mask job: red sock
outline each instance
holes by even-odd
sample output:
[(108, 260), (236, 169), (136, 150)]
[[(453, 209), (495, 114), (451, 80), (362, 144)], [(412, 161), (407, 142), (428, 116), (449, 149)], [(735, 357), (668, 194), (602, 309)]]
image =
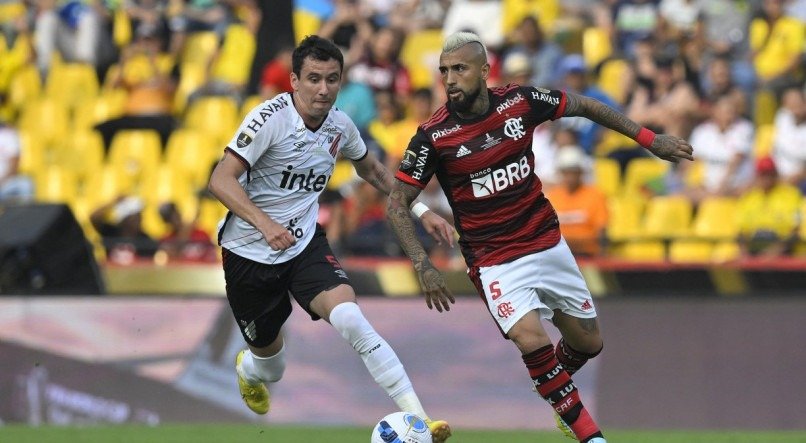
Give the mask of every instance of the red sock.
[(576, 386), (568, 373), (560, 363), (555, 355), (553, 346), (547, 345), (537, 350), (522, 356), (537, 391), (552, 407), (563, 420), (573, 431), (581, 442), (585, 442), (594, 437), (603, 437), (599, 428), (582, 404)]
[(589, 360), (597, 356), (602, 351), (600, 350), (592, 354), (588, 354), (575, 350), (565, 343), (564, 339), (560, 339), (557, 344), (555, 350), (555, 354), (558, 360), (569, 374), (572, 375), (576, 372)]

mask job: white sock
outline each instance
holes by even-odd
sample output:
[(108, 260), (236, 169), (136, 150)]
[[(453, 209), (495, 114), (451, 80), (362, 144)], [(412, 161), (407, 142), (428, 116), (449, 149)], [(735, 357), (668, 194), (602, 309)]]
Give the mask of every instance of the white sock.
[(395, 402), (402, 411), (411, 412), (423, 418), (427, 417), (401, 362), (389, 344), (377, 333), (364, 316), (357, 304), (352, 302), (345, 302), (336, 306), (330, 313), (330, 322), (333, 326), (351, 345), (359, 354), (368, 370), (375, 380)]
[(285, 361), (284, 354), (285, 344), (276, 355), (268, 357), (260, 357), (256, 356), (249, 350), (246, 351), (241, 363), (239, 370), (240, 374), (244, 378), (251, 384), (274, 382), (278, 381), (282, 378), (285, 368)]

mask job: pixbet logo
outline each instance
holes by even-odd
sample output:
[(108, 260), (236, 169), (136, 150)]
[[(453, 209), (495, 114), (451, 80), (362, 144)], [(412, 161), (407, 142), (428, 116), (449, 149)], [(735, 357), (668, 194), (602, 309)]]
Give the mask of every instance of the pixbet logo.
[(470, 175), (471, 182), (474, 196), (478, 198), (490, 196), (507, 188), (519, 182), (528, 177), (531, 172), (531, 168), (525, 155), (517, 162), (511, 163), (502, 168), (492, 170), (488, 168)]
[(505, 101), (496, 107), (496, 113), (500, 114), (507, 109), (524, 100), (524, 98), (519, 92), (515, 97), (509, 98)]
[(436, 141), (437, 139), (447, 135), (451, 134), (460, 130), (461, 129), (461, 125), (457, 124), (455, 126), (450, 128), (437, 130), (431, 134), (432, 141)]

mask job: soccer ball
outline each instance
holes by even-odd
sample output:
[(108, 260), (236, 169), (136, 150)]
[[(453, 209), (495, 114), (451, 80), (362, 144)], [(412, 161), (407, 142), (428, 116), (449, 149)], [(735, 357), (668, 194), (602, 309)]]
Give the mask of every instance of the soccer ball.
[(425, 421), (417, 415), (405, 412), (396, 412), (386, 416), (379, 421), (373, 430), (370, 443), (432, 443), (432, 435)]

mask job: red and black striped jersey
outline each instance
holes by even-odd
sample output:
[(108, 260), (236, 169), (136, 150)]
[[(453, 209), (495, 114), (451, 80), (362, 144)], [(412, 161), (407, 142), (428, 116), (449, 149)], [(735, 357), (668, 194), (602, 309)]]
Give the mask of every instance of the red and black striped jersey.
[(567, 99), (562, 91), (511, 85), (489, 89), (490, 105), (486, 113), (472, 119), (462, 119), (446, 105), (437, 110), (432, 117), (418, 128), (407, 149), (396, 176), (400, 180), (423, 189), (435, 174), (451, 205), (460, 237), (459, 243), (468, 266), (489, 266), (508, 262), (528, 254), (550, 248), (559, 242), (560, 235), (558, 219), (552, 206), (543, 194), (541, 181), (534, 172), (535, 159), (532, 148), (532, 132), (540, 123), (562, 117)]

